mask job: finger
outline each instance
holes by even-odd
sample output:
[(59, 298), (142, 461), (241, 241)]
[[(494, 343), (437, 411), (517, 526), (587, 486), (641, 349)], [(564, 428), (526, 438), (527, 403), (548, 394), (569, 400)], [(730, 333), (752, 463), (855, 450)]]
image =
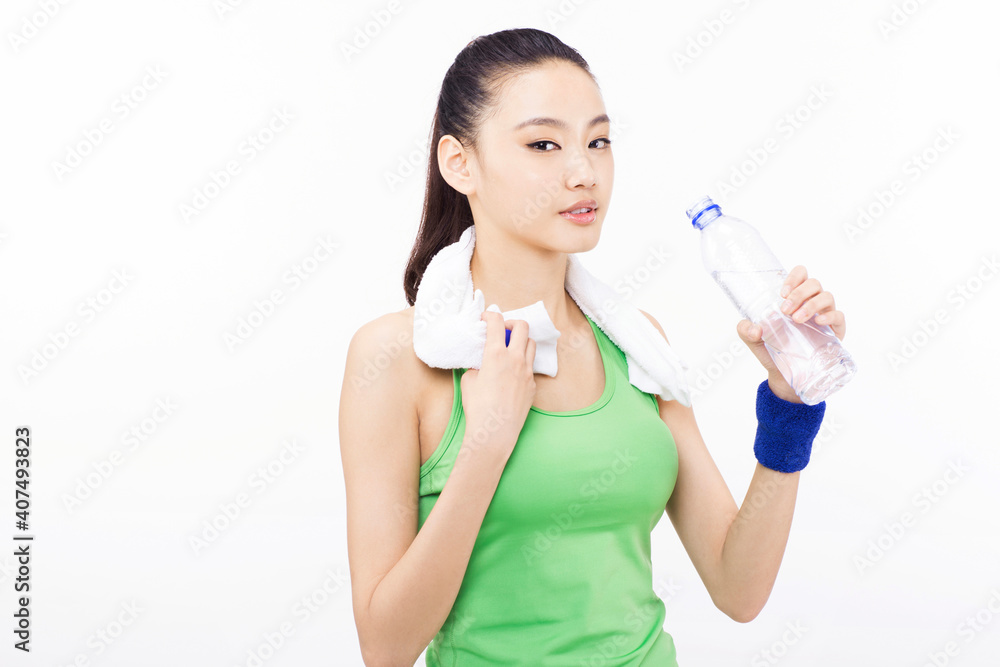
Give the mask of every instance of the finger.
[(832, 294), (826, 291), (822, 291), (812, 297), (808, 298), (799, 308), (792, 313), (793, 320), (797, 322), (804, 322), (814, 315), (822, 311), (832, 310), (834, 306), (834, 299)]
[(528, 368), (534, 369), (533, 368), (536, 351), (536, 343), (534, 339), (528, 338), (526, 345), (525, 358)]
[(791, 291), (782, 304), (781, 309), (786, 315), (790, 315), (802, 306), (804, 302), (818, 294), (823, 290), (818, 280), (814, 278), (809, 278), (803, 282)]
[(487, 349), (501, 348), (505, 345), (504, 322), (502, 315), (494, 311), (483, 311), (480, 318), (485, 321), (487, 325), (486, 346)]
[(820, 321), (818, 315), (816, 321), (821, 324), (824, 324), (830, 327), (838, 339), (843, 340), (846, 334), (846, 320), (843, 312), (834, 310), (823, 314), (823, 318), (830, 321)]
[(762, 332), (760, 327), (748, 319), (743, 319), (737, 324), (738, 334), (749, 342), (759, 342)]
[(790, 271), (783, 282), (781, 290), (781, 296), (786, 297), (800, 284), (808, 278), (806, 267), (802, 265), (797, 265)]
[(838, 322), (843, 322), (844, 318), (843, 313), (837, 310), (831, 304), (831, 307), (821, 309), (816, 313), (815, 321), (820, 324), (830, 325), (831, 323)]
[(508, 320), (504, 323), (511, 330), (510, 343), (509, 347), (519, 350), (523, 350), (528, 338), (529, 324), (524, 320)]

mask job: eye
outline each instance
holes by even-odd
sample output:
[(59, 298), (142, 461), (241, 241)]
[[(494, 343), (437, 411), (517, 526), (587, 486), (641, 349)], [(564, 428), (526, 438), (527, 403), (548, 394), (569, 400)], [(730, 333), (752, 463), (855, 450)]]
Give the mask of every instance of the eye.
[[(538, 148), (542, 145), (549, 144), (559, 147), (555, 142), (548, 140), (544, 140), (528, 144), (531, 148), (532, 147), (541, 152), (550, 152), (555, 149)], [(603, 142), (603, 145), (597, 147), (602, 149), (610, 147), (611, 143), (611, 140), (607, 138), (598, 138), (591, 142), (591, 146), (598, 142)]]

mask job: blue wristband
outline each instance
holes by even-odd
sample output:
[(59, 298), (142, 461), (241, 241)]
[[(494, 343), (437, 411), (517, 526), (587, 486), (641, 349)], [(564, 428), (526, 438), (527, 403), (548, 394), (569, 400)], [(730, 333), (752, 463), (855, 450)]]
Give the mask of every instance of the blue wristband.
[(771, 391), (767, 379), (759, 385), (757, 393), (756, 412), (758, 421), (754, 449), (757, 460), (766, 467), (781, 472), (795, 472), (805, 468), (809, 460), (813, 441), (819, 430), (826, 408), (825, 401), (811, 405), (790, 402), (778, 397)]

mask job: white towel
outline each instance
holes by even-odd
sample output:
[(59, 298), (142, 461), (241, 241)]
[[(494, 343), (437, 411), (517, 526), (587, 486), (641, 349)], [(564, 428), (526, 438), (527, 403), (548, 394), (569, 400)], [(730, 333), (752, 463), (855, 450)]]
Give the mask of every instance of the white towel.
[[(480, 318), (484, 309), (502, 313), (505, 319), (523, 319), (529, 323), (529, 337), (537, 341), (533, 370), (553, 377), (557, 374), (556, 341), (560, 336), (541, 300), (525, 307), (502, 312), (495, 303), (486, 308), (483, 292), (472, 287), (471, 260), (476, 237), (474, 225), (470, 225), (455, 242), (441, 249), (431, 260), (421, 279), (415, 300), (413, 345), (416, 355), (431, 368), (480, 368), (485, 347), (487, 323)], [(634, 306), (625, 301), (610, 287), (589, 273), (575, 254), (569, 254), (565, 282), (567, 292), (580, 308), (626, 355), (630, 383), (643, 391), (690, 406), (690, 391), (684, 376), (688, 368), (650, 321)]]

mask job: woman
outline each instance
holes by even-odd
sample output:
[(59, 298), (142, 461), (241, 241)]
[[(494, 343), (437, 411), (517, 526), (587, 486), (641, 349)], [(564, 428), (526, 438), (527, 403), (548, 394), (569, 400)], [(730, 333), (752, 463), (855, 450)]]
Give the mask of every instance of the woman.
[[(412, 665), (426, 647), (428, 665), (677, 665), (673, 639), (662, 627), (666, 609), (651, 587), (650, 532), (665, 510), (717, 607), (738, 622), (749, 622), (760, 612), (773, 586), (789, 533), (799, 475), (758, 464), (742, 509), (738, 508), (702, 438), (690, 407), (639, 390), (629, 383), (625, 356), (581, 310), (565, 289), (567, 256), (595, 248), (611, 194), (614, 171), (607, 116), (598, 86), (581, 56), (549, 33), (521, 28), (478, 37), (463, 49), (445, 76), (435, 114), (422, 225), (403, 280), (409, 308), (362, 325), (350, 342), (340, 408), (340, 438), (347, 499), (348, 543), (355, 619), (366, 665)], [(475, 224), (472, 283), (504, 312), (541, 300), (559, 332), (557, 376), (533, 374), (535, 347), (526, 323), (486, 310), (487, 340), (480, 369), (432, 369), (413, 354), (413, 305), (429, 259)], [(846, 321), (829, 293), (799, 265), (787, 275), (787, 311), (803, 322), (814, 314), (843, 339)], [(823, 406), (804, 406), (774, 366), (755, 326), (743, 319), (737, 332), (769, 373), (758, 395), (789, 409), (822, 410)], [(391, 350), (392, 361), (372, 377), (371, 360)], [(791, 453), (807, 459), (811, 436)], [(592, 222), (566, 212), (591, 207)], [(662, 335), (659, 322), (642, 312)], [(504, 325), (512, 331), (505, 347)]]

